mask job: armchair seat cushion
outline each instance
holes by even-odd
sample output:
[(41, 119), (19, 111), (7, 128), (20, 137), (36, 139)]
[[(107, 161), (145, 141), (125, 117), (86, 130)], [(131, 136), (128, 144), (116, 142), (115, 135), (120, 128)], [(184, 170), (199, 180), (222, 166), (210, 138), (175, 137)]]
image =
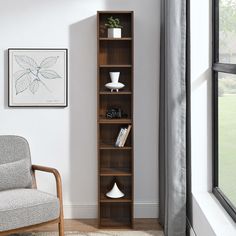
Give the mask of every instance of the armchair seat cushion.
[(10, 230), (42, 223), (45, 222), (59, 218), (60, 207), (58, 198), (50, 194), (39, 191), (35, 189), (15, 189), (13, 190), (0, 191), (0, 232)]

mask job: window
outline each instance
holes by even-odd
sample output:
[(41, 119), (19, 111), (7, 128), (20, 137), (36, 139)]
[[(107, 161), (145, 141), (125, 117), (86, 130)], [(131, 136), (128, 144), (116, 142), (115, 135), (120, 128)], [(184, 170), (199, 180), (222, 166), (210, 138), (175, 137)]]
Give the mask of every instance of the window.
[(213, 192), (218, 199), (235, 221), (236, 221), (236, 0), (213, 0), (213, 69), (212, 73), (213, 77), (213, 99), (214, 103), (213, 110), (213, 118), (214, 122), (213, 133), (213, 157), (214, 165), (213, 188)]

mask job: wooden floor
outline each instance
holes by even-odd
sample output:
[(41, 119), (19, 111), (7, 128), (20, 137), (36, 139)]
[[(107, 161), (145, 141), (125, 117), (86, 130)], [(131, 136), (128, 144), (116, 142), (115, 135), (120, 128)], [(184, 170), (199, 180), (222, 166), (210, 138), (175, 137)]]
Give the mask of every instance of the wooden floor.
[[(73, 231), (90, 232), (94, 232), (98, 230), (97, 225), (97, 220), (93, 219), (75, 219), (71, 220), (65, 220), (65, 231)], [(162, 228), (158, 222), (158, 220), (156, 219), (135, 219), (134, 222), (134, 230), (162, 230)], [(57, 227), (56, 223), (54, 226), (53, 224), (51, 225), (45, 226), (35, 229), (34, 232), (48, 232), (57, 231)]]

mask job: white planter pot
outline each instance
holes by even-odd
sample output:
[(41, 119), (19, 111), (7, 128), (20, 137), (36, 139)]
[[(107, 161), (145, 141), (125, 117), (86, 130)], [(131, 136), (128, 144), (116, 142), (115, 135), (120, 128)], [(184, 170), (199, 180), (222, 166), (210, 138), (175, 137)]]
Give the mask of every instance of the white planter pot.
[(108, 28), (108, 38), (121, 38), (121, 28)]
[(120, 74), (120, 72), (109, 72), (112, 83), (118, 83)]

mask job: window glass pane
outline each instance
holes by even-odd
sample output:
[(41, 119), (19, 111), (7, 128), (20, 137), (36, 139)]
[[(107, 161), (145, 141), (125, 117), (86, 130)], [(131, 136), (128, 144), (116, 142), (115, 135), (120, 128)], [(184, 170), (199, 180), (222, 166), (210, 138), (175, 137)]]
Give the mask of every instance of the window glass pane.
[(219, 169), (219, 187), (234, 205), (236, 206), (236, 75), (234, 75), (223, 73), (218, 73), (218, 121), (219, 129), (218, 133), (219, 141), (219, 157), (218, 161)]
[(219, 61), (222, 63), (231, 63), (236, 64), (236, 0), (219, 0)]

